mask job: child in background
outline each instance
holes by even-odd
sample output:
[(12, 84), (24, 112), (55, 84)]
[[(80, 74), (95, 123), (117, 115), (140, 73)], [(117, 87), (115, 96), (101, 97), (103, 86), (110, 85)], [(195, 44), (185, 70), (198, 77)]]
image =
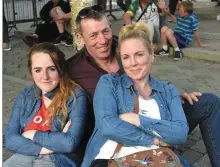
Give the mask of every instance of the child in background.
[(176, 17), (171, 14), (169, 15), (172, 17), (173, 21), (177, 23), (176, 27), (174, 31), (166, 26), (162, 27), (161, 31), (161, 35), (162, 49), (155, 54), (158, 55), (169, 55), (168, 48), (168, 41), (174, 48), (175, 52), (174, 56), (174, 60), (181, 60), (183, 56), (181, 50), (180, 52), (180, 48), (183, 48), (187, 47), (189, 43), (193, 40), (193, 36), (194, 36), (196, 40), (199, 47), (207, 47), (207, 45), (203, 44), (200, 39), (198, 31), (198, 21), (193, 11), (194, 11), (193, 3), (190, 1), (185, 1), (180, 4), (179, 9), (179, 15)]

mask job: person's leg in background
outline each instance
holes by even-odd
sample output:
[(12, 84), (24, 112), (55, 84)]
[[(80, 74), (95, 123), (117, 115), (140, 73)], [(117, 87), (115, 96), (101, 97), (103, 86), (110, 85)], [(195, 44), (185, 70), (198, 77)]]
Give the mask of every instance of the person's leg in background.
[(178, 2), (178, 0), (170, 0), (169, 4), (170, 12), (173, 16), (175, 13)]
[[(163, 26), (167, 26), (168, 20), (168, 16), (166, 13), (164, 16), (160, 16), (160, 30)], [(166, 5), (169, 6), (170, 2), (169, 1), (171, 0), (165, 0)]]
[(117, 4), (125, 13), (127, 11), (131, 3), (131, 0), (125, 0), (125, 4), (123, 0), (117, 0)]
[(207, 93), (203, 93), (202, 97), (198, 97), (199, 101), (198, 102), (194, 102), (193, 106), (187, 102), (184, 103), (183, 106), (184, 111), (187, 118), (188, 124), (189, 124), (190, 132), (198, 125), (199, 125), (203, 140), (207, 150), (211, 163), (213, 167), (219, 167), (220, 165), (220, 132), (219, 128), (220, 116), (220, 98), (213, 94)]
[[(66, 37), (64, 31), (65, 30), (64, 27), (64, 20), (57, 20), (55, 21), (60, 35), (56, 38), (55, 39), (53, 42), (56, 46), (57, 45), (63, 44), (66, 39)], [(50, 12), (50, 16), (53, 18), (57, 17), (57, 15), (63, 15), (65, 14), (60, 7), (57, 7), (53, 8)]]
[(148, 20), (147, 23), (146, 23), (149, 29), (151, 37), (152, 42), (153, 41), (155, 32), (154, 23), (153, 25), (152, 21)]
[(9, 43), (8, 26), (7, 21), (4, 14), (3, 15), (3, 44), (2, 48), (3, 46), (3, 51), (10, 51), (11, 49), (11, 45)]

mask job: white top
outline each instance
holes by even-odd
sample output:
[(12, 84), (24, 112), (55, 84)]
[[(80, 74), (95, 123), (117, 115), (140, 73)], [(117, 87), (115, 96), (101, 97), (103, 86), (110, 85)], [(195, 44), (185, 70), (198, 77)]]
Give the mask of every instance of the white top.
[[(160, 114), (159, 108), (157, 103), (154, 99), (146, 100), (142, 99), (144, 98), (139, 97), (139, 114), (150, 118), (157, 119), (161, 119)], [(110, 159), (110, 158), (113, 154), (116, 148), (118, 143), (114, 141), (110, 140), (107, 140), (105, 144), (101, 147), (99, 154), (94, 158), (97, 159)], [(122, 147), (118, 154), (113, 158), (118, 158), (131, 154), (142, 151), (154, 149), (160, 148), (158, 146), (154, 145), (153, 145), (149, 147), (137, 146), (133, 147), (125, 147), (127, 146)]]

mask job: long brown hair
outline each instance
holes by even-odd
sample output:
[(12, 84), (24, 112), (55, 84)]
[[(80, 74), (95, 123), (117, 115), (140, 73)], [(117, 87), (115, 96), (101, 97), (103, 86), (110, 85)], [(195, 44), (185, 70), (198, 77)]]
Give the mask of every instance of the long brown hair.
[(49, 124), (53, 118), (56, 116), (61, 112), (63, 117), (62, 121), (61, 119), (62, 127), (63, 127), (67, 119), (68, 115), (67, 108), (66, 104), (71, 94), (74, 98), (74, 103), (76, 100), (76, 96), (74, 91), (75, 87), (79, 87), (80, 89), (80, 86), (70, 79), (69, 71), (67, 61), (65, 60), (65, 56), (63, 52), (58, 49), (57, 47), (50, 43), (45, 42), (43, 43), (37, 44), (32, 47), (29, 52), (28, 57), (28, 65), (29, 71), (32, 75), (32, 57), (35, 53), (39, 53), (40, 52), (48, 54), (53, 62), (57, 70), (60, 77), (60, 81), (59, 86), (58, 84), (59, 89), (53, 99), (47, 110), (49, 114), (47, 120)]

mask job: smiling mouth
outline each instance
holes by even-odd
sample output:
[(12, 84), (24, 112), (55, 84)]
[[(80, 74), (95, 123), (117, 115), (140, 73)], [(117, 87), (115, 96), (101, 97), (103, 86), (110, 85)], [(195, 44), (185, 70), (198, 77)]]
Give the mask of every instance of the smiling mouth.
[(41, 82), (44, 84), (50, 84), (52, 82)]
[(98, 49), (103, 52), (104, 50), (104, 52), (108, 50), (110, 48), (108, 46), (104, 46), (106, 47), (102, 47)]

